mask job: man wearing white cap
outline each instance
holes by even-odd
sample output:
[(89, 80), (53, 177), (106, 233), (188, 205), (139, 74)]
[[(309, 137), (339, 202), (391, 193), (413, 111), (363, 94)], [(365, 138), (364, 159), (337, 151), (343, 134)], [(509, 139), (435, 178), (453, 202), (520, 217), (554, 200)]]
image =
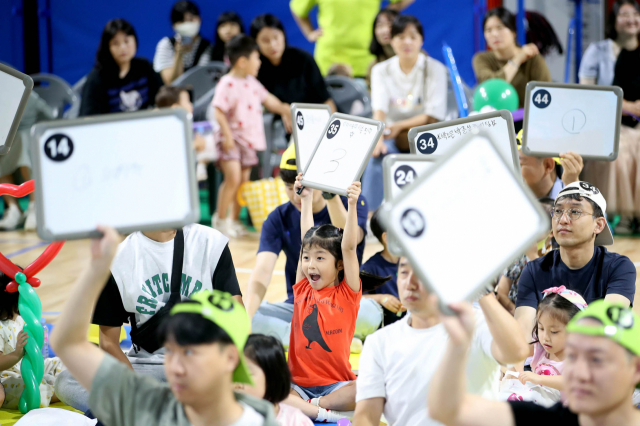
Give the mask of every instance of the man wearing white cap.
[(552, 228), (555, 239), (560, 247), (544, 256), (528, 263), (522, 273), (519, 282), (515, 316), (527, 337), (531, 337), (537, 306), (542, 297), (542, 290), (551, 287), (564, 286), (579, 293), (589, 303), (599, 299), (604, 299), (628, 306), (633, 303), (635, 292), (636, 270), (632, 262), (625, 256), (607, 251), (603, 246), (614, 244), (612, 234), (605, 217), (606, 202), (599, 189), (587, 182), (579, 181), (568, 185), (558, 193), (552, 213)]

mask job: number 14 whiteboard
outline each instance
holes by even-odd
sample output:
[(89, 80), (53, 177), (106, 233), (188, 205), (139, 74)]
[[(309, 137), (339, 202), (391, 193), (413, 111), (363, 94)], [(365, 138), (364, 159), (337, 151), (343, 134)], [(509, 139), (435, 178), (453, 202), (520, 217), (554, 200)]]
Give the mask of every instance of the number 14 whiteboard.
[(347, 188), (354, 182), (359, 180), (383, 131), (384, 124), (379, 121), (334, 112), (323, 131), (322, 138), (315, 148), (312, 157), (304, 172), (302, 184), (307, 187), (345, 196), (347, 195)]
[(32, 128), (32, 153), (35, 184), (37, 225), (38, 235), (45, 240), (75, 239), (98, 236), (96, 225), (112, 226), (122, 233), (149, 230), (176, 229), (194, 222), (199, 216), (198, 198), (194, 167), (195, 163), (192, 141), (190, 115), (183, 109), (163, 109), (165, 110), (102, 115), (97, 117), (41, 123)]

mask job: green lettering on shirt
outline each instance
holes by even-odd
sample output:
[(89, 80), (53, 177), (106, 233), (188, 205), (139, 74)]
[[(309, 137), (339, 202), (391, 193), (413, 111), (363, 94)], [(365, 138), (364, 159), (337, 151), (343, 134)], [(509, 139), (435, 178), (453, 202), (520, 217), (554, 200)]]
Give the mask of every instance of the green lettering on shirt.
[(165, 293), (170, 293), (170, 286), (169, 277), (167, 273), (163, 273), (162, 276), (162, 281)]
[(158, 295), (162, 295), (163, 293), (161, 285), (161, 280), (159, 275), (157, 274), (152, 277), (152, 280), (157, 289)]
[(154, 299), (149, 299), (143, 296), (139, 296), (137, 300), (137, 303), (146, 305), (151, 308), (154, 309), (156, 309), (157, 305), (158, 302)]
[(157, 296), (153, 289), (149, 280), (146, 280), (145, 283), (150, 291), (153, 298), (157, 297)]
[(190, 293), (189, 298), (192, 295), (196, 292), (202, 289), (202, 284), (198, 279), (194, 285), (193, 291)]
[(148, 311), (144, 308), (140, 306), (137, 306), (136, 309), (137, 312), (141, 314), (152, 315), (153, 315), (157, 312), (153, 311)]
[(192, 277), (185, 274), (182, 274), (182, 280), (181, 294), (186, 297), (188, 297), (190, 283), (192, 279)]

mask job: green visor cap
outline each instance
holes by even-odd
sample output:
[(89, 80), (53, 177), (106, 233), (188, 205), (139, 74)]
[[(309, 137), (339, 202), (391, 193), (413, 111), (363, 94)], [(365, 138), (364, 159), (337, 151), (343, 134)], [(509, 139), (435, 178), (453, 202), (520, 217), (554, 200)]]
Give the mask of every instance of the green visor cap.
[[(600, 336), (609, 338), (624, 347), (636, 356), (640, 355), (640, 317), (630, 308), (625, 307), (619, 304), (604, 300), (597, 300), (590, 304), (585, 310), (578, 313), (573, 318), (568, 324), (566, 329), (568, 333), (574, 333), (595, 336)], [(602, 324), (594, 325), (577, 324), (581, 320), (587, 318), (593, 318)]]
[(231, 294), (217, 290), (205, 290), (193, 294), (190, 299), (199, 303), (179, 303), (172, 308), (170, 314), (174, 315), (178, 313), (189, 313), (198, 314), (213, 322), (227, 333), (237, 348), (239, 353), (239, 363), (233, 375), (233, 381), (236, 383), (244, 383), (253, 385), (253, 381), (245, 360), (243, 351), (250, 332), (250, 324), (248, 316), (245, 310), (240, 303), (233, 299)]

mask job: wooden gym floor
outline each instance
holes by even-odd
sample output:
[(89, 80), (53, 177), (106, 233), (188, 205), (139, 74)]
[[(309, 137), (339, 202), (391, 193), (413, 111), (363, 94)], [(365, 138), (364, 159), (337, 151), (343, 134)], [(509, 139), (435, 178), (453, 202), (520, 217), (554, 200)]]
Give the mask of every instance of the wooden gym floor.
[[(88, 261), (89, 255), (89, 240), (79, 240), (67, 242), (58, 255), (48, 266), (37, 275), (42, 281), (42, 285), (36, 290), (41, 299), (43, 308), (43, 315), (47, 321), (54, 325), (75, 280)], [(25, 267), (32, 262), (43, 252), (47, 244), (41, 241), (35, 232), (14, 231), (0, 233), (0, 252), (21, 267)], [(231, 240), (230, 246), (241, 289), (245, 293), (251, 271), (254, 266), (259, 240), (257, 235), (250, 236)], [(286, 293), (284, 272), (285, 258), (281, 253), (279, 258), (265, 299), (272, 302), (283, 301), (286, 297)], [(627, 256), (636, 264), (637, 269), (640, 265), (640, 239), (617, 237), (611, 251), (620, 253)], [(381, 245), (377, 242), (367, 243), (364, 257), (365, 261), (370, 256), (381, 249)], [(640, 314), (640, 302), (634, 309)], [(635, 299), (640, 300), (640, 286)]]

